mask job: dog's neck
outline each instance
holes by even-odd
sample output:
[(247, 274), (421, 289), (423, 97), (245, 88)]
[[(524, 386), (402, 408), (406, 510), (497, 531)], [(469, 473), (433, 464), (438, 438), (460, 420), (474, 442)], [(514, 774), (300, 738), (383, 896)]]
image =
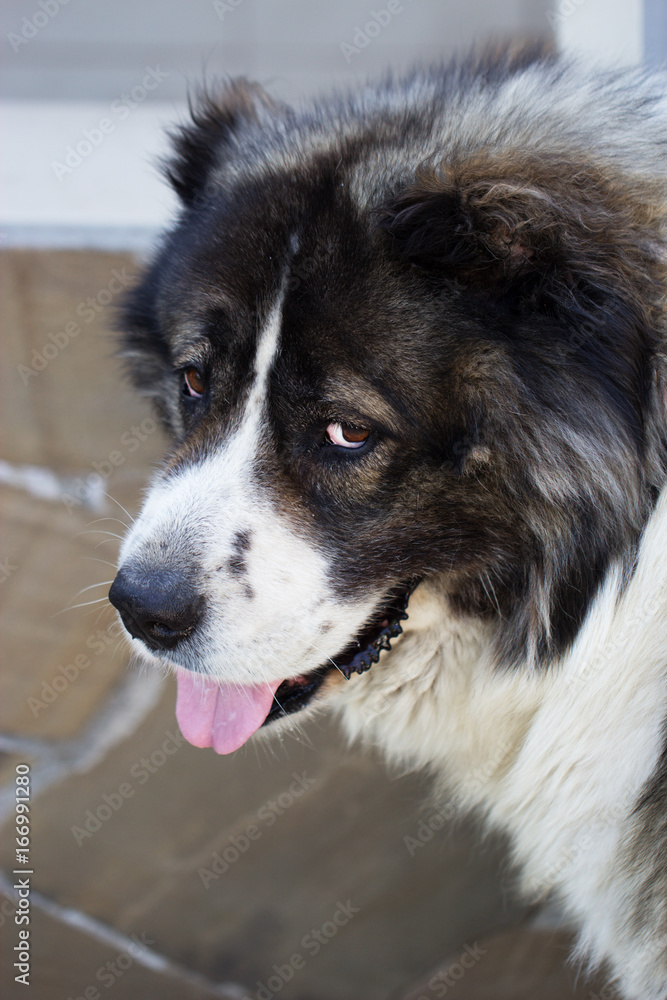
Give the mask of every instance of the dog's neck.
[[(647, 792), (665, 743), (664, 727), (667, 716), (667, 493), (665, 489), (646, 528), (632, 579), (624, 585), (620, 568), (610, 571), (571, 649), (543, 672), (500, 667), (492, 660), (493, 626), (447, 615), (436, 588), (422, 585), (412, 598), (405, 634), (394, 650), (364, 676), (345, 686), (336, 700), (349, 734), (380, 746), (391, 760), (431, 769), (442, 783), (442, 795), (460, 811), (471, 806), (482, 810), (489, 824), (508, 833), (528, 891), (540, 897), (555, 889), (583, 929), (583, 940), (595, 959), (614, 958), (629, 976), (647, 960), (637, 956), (633, 890), (639, 865), (649, 879), (651, 859), (641, 842), (641, 791)], [(645, 933), (654, 943), (666, 930), (655, 926)]]

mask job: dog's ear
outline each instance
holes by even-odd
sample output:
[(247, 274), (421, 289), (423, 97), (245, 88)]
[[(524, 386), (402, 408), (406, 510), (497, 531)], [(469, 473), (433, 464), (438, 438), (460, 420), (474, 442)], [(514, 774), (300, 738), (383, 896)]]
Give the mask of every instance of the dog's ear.
[(413, 183), (380, 209), (378, 226), (389, 234), (394, 248), (401, 257), (440, 276), (476, 288), (489, 290), (544, 263), (549, 234), (537, 241), (531, 224), (530, 195), (522, 198), (518, 185), (513, 192), (508, 183), (490, 179), (486, 182), (466, 183), (457, 170), (420, 169)]
[(577, 162), (553, 156), (517, 156), (483, 152), (472, 156), (418, 169), (414, 181), (378, 210), (378, 226), (389, 234), (394, 250), (403, 258), (442, 278), (486, 297), (530, 301), (531, 308), (576, 314), (609, 297), (644, 302), (654, 300), (655, 288), (648, 289), (656, 273), (648, 247), (656, 245), (657, 229), (659, 195), (648, 184), (604, 172), (589, 161)]
[(262, 111), (278, 112), (280, 108), (258, 84), (240, 78), (230, 82), (219, 94), (214, 95), (205, 91), (189, 102), (191, 122), (170, 132), (174, 153), (166, 164), (166, 175), (184, 204), (190, 206), (202, 197), (212, 170), (223, 163), (232, 146), (233, 138), (244, 123), (258, 121)]

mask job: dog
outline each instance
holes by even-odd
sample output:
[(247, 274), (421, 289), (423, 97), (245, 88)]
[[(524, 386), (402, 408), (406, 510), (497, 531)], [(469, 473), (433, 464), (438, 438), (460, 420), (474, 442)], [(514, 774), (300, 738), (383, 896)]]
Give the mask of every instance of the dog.
[(507, 833), (529, 897), (556, 896), (579, 930), (577, 956), (605, 969), (625, 998), (667, 998), (667, 364), (666, 341), (667, 76), (638, 69), (594, 72), (530, 47), (488, 51), (293, 109), (243, 79), (199, 96), (190, 122), (176, 129), (166, 171), (183, 207), (123, 309), (124, 353), (139, 390), (151, 397), (174, 442), (125, 541), (110, 596), (135, 647), (148, 660), (177, 673), (177, 720), (190, 743), (229, 754), (253, 736), (293, 728), (324, 705), (338, 713), (348, 734), (384, 748), (389, 759), (428, 769), (488, 824)]

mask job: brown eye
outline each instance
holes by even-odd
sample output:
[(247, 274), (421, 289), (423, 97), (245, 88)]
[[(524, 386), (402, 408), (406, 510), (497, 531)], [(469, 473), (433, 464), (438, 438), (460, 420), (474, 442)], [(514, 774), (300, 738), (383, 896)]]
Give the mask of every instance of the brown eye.
[(205, 392), (206, 386), (202, 371), (198, 368), (193, 366), (184, 370), (183, 375), (184, 382), (183, 387), (184, 394), (194, 398), (201, 398)]
[(335, 445), (349, 449), (354, 449), (362, 447), (368, 439), (370, 435), (370, 430), (336, 422), (332, 422), (327, 427), (326, 431), (328, 442)]

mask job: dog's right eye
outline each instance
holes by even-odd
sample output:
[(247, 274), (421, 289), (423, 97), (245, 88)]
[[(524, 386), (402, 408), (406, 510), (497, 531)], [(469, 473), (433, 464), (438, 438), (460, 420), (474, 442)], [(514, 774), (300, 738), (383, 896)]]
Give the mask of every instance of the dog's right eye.
[(190, 398), (202, 398), (206, 389), (206, 383), (202, 370), (194, 366), (185, 369), (182, 373), (183, 382), (182, 383), (182, 391), (184, 395)]
[(367, 429), (344, 424), (339, 422), (331, 422), (326, 429), (326, 440), (328, 444), (352, 450), (358, 449), (364, 446), (370, 437), (370, 431)]

